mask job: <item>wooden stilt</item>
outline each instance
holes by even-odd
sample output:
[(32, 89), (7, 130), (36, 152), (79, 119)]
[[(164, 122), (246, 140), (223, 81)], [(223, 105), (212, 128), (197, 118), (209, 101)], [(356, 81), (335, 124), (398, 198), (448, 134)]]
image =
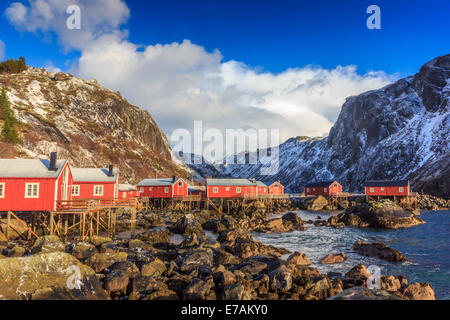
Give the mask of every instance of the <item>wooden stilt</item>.
[(50, 235), (53, 235), (54, 231), (54, 214), (52, 211), (50, 214), (50, 223), (49, 221), (50, 227)]
[(7, 215), (7, 220), (6, 235), (7, 240), (11, 239), (10, 238), (10, 230), (11, 216), (11, 212), (8, 212)]

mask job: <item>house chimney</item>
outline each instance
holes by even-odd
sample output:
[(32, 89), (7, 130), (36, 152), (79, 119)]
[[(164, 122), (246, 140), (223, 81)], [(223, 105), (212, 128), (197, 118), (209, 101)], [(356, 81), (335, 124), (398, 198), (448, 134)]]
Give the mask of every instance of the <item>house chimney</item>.
[(256, 180), (253, 176), (252, 180), (253, 184), (256, 184)]
[(174, 174), (172, 177), (172, 182), (175, 183), (176, 178)]
[(57, 171), (56, 165), (57, 159), (57, 152), (51, 152), (50, 157), (50, 162), (49, 171)]
[(114, 176), (113, 169), (114, 168), (113, 165), (109, 165), (108, 176), (108, 177), (112, 177)]

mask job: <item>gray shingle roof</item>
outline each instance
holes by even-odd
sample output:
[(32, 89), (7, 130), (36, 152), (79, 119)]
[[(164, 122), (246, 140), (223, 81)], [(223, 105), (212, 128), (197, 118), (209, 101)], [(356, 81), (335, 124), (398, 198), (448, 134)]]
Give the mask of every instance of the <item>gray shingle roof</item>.
[(116, 168), (113, 169), (113, 176), (109, 178), (108, 174), (109, 170), (104, 168), (71, 168), (72, 175), (75, 182), (114, 182), (118, 179), (119, 170)]
[(66, 164), (68, 160), (57, 160), (56, 165), (58, 171), (49, 171), (50, 164), (50, 160), (46, 159), (0, 159), (0, 177), (7, 177), (11, 178), (15, 177), (20, 178), (57, 178)]
[[(160, 178), (156, 179), (144, 179), (140, 182), (139, 182), (137, 186), (139, 187), (142, 186), (172, 186), (174, 183), (172, 178)], [(175, 178), (175, 182), (179, 180), (179, 178)]]
[(335, 181), (339, 183), (338, 181), (334, 180), (331, 180), (327, 181), (320, 181), (306, 184), (305, 187), (328, 187), (335, 182)]
[(206, 181), (207, 185), (216, 186), (254, 186), (253, 182), (247, 179), (207, 179)]
[(364, 185), (364, 186), (368, 187), (372, 187), (391, 186), (408, 186), (409, 182), (408, 180), (393, 180), (395, 181), (387, 180), (373, 180), (371, 181), (366, 181)]
[(266, 187), (268, 186), (264, 183), (260, 181), (256, 181), (256, 185), (259, 187)]
[(136, 191), (137, 191), (137, 187), (130, 184), (119, 184), (119, 191), (123, 192)]

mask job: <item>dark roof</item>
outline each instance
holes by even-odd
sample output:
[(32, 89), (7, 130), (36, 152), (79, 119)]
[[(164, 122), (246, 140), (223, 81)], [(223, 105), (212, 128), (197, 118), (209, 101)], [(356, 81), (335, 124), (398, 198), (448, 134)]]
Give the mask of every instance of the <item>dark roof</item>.
[(334, 183), (335, 182), (339, 183), (338, 181), (334, 180), (331, 180), (327, 181), (322, 181), (310, 183), (304, 186), (307, 187), (327, 187)]
[(408, 186), (409, 182), (408, 180), (373, 180), (371, 181), (366, 181), (364, 185), (366, 187), (379, 187), (384, 186), (388, 187), (391, 186)]

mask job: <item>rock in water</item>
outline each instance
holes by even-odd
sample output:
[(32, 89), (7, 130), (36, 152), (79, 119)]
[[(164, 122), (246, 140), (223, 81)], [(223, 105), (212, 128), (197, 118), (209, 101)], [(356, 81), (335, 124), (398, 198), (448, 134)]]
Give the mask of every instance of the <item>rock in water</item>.
[(345, 225), (357, 227), (369, 227), (383, 229), (393, 229), (406, 228), (426, 223), (418, 217), (410, 210), (406, 210), (389, 200), (381, 200), (383, 201), (360, 204), (350, 208), (343, 214), (339, 215), (339, 222), (343, 222)]
[(341, 254), (330, 254), (321, 259), (320, 263), (323, 264), (328, 264), (343, 263), (347, 258), (345, 254), (343, 253), (339, 253)]
[(293, 254), (289, 256), (288, 260), (287, 260), (290, 265), (300, 266), (304, 266), (311, 265), (311, 261), (309, 259), (304, 253), (298, 252), (294, 252)]
[[(27, 257), (0, 259), (0, 299), (14, 300), (21, 299), (30, 299), (33, 294), (39, 290), (50, 288), (48, 292), (54, 292), (52, 288), (64, 288), (59, 291), (65, 293), (69, 298), (71, 294), (67, 292), (67, 285), (71, 276), (74, 276), (75, 272), (68, 268), (75, 267), (80, 269), (80, 279), (85, 287), (90, 287), (89, 282), (95, 280), (95, 271), (87, 266), (82, 264), (74, 257), (69, 254), (61, 252), (52, 252), (34, 255)], [(104, 298), (103, 293), (99, 291), (100, 298)], [(71, 293), (75, 295), (79, 297), (79, 293)], [(40, 298), (44, 298), (43, 294)]]
[(406, 296), (413, 300), (435, 300), (435, 294), (433, 289), (432, 286), (426, 283), (413, 283), (415, 284), (411, 284), (407, 287)]
[(359, 254), (365, 256), (377, 257), (391, 262), (403, 262), (410, 261), (406, 257), (397, 250), (389, 247), (382, 243), (373, 243), (362, 241), (358, 241), (354, 244), (352, 249), (356, 251)]

